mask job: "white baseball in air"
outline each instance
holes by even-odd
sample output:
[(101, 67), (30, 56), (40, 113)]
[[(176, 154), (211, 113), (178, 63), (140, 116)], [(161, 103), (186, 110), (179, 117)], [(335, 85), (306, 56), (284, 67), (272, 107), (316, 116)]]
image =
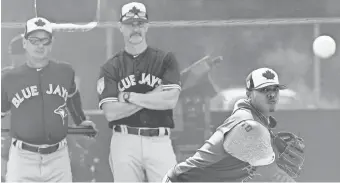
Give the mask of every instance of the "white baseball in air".
[(336, 48), (336, 44), (335, 40), (331, 37), (326, 35), (323, 35), (316, 38), (313, 43), (313, 50), (314, 54), (320, 58), (325, 59), (329, 58), (330, 57), (335, 54)]

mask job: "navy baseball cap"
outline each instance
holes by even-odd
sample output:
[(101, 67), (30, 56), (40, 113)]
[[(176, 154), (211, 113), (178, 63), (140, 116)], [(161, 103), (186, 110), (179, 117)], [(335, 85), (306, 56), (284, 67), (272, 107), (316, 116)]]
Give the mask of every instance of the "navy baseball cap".
[(281, 85), (279, 82), (278, 74), (273, 70), (269, 68), (260, 68), (253, 71), (247, 76), (246, 81), (246, 86), (247, 90), (250, 90), (263, 88), (265, 87), (274, 85), (279, 87), (279, 89), (286, 89), (286, 87), (285, 85)]
[(138, 21), (141, 22), (148, 22), (148, 17), (146, 8), (144, 4), (142, 3), (136, 2), (133, 2), (123, 5), (121, 9), (120, 20), (121, 23), (127, 24)]
[(52, 23), (47, 20), (47, 19), (40, 17), (35, 17), (37, 18), (33, 18), (27, 21), (25, 28), (24, 38), (25, 37), (26, 39), (28, 35), (33, 32), (40, 30), (44, 31), (48, 33), (52, 36), (53, 29), (52, 27)]

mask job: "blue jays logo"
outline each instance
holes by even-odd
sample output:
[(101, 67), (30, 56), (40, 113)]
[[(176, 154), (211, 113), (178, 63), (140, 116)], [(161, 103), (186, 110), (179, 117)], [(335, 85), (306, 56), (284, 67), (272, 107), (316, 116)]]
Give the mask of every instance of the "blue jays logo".
[(55, 108), (54, 113), (60, 115), (61, 119), (62, 117), (63, 125), (65, 125), (65, 120), (68, 114), (67, 114), (68, 112), (66, 108), (66, 101), (64, 104), (60, 106), (56, 109)]

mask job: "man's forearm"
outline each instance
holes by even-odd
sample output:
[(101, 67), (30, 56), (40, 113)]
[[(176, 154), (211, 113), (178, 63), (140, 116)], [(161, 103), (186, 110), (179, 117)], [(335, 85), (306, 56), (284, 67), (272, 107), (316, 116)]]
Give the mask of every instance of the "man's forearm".
[(143, 107), (128, 103), (118, 102), (106, 102), (108, 103), (104, 103), (102, 108), (103, 108), (106, 119), (109, 121), (117, 120), (130, 116), (135, 113), (142, 109), (143, 109)]
[(77, 90), (77, 92), (69, 98), (67, 100), (67, 106), (68, 110), (70, 113), (75, 124), (78, 125), (82, 123), (82, 121), (86, 120), (86, 117), (84, 112), (82, 108), (81, 97), (80, 98), (80, 94)]
[(163, 110), (172, 109), (175, 107), (178, 100), (179, 92), (176, 88), (171, 90), (163, 91), (162, 92), (148, 93), (144, 94), (131, 92), (129, 100), (129, 102), (148, 109), (157, 110)]

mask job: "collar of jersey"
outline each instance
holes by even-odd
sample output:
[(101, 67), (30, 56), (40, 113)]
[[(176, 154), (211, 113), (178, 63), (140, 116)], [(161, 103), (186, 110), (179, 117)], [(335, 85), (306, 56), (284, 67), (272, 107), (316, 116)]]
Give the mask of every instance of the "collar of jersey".
[(149, 48), (149, 46), (147, 46), (147, 48), (142, 52), (138, 54), (134, 55), (133, 55), (125, 50), (124, 51), (125, 53), (133, 58), (137, 58), (137, 57), (146, 53)]
[(27, 64), (27, 62), (24, 64), (26, 68), (38, 71), (41, 71), (45, 68), (49, 66), (51, 61), (49, 60), (47, 64), (43, 67), (39, 68), (35, 68), (31, 67)]

